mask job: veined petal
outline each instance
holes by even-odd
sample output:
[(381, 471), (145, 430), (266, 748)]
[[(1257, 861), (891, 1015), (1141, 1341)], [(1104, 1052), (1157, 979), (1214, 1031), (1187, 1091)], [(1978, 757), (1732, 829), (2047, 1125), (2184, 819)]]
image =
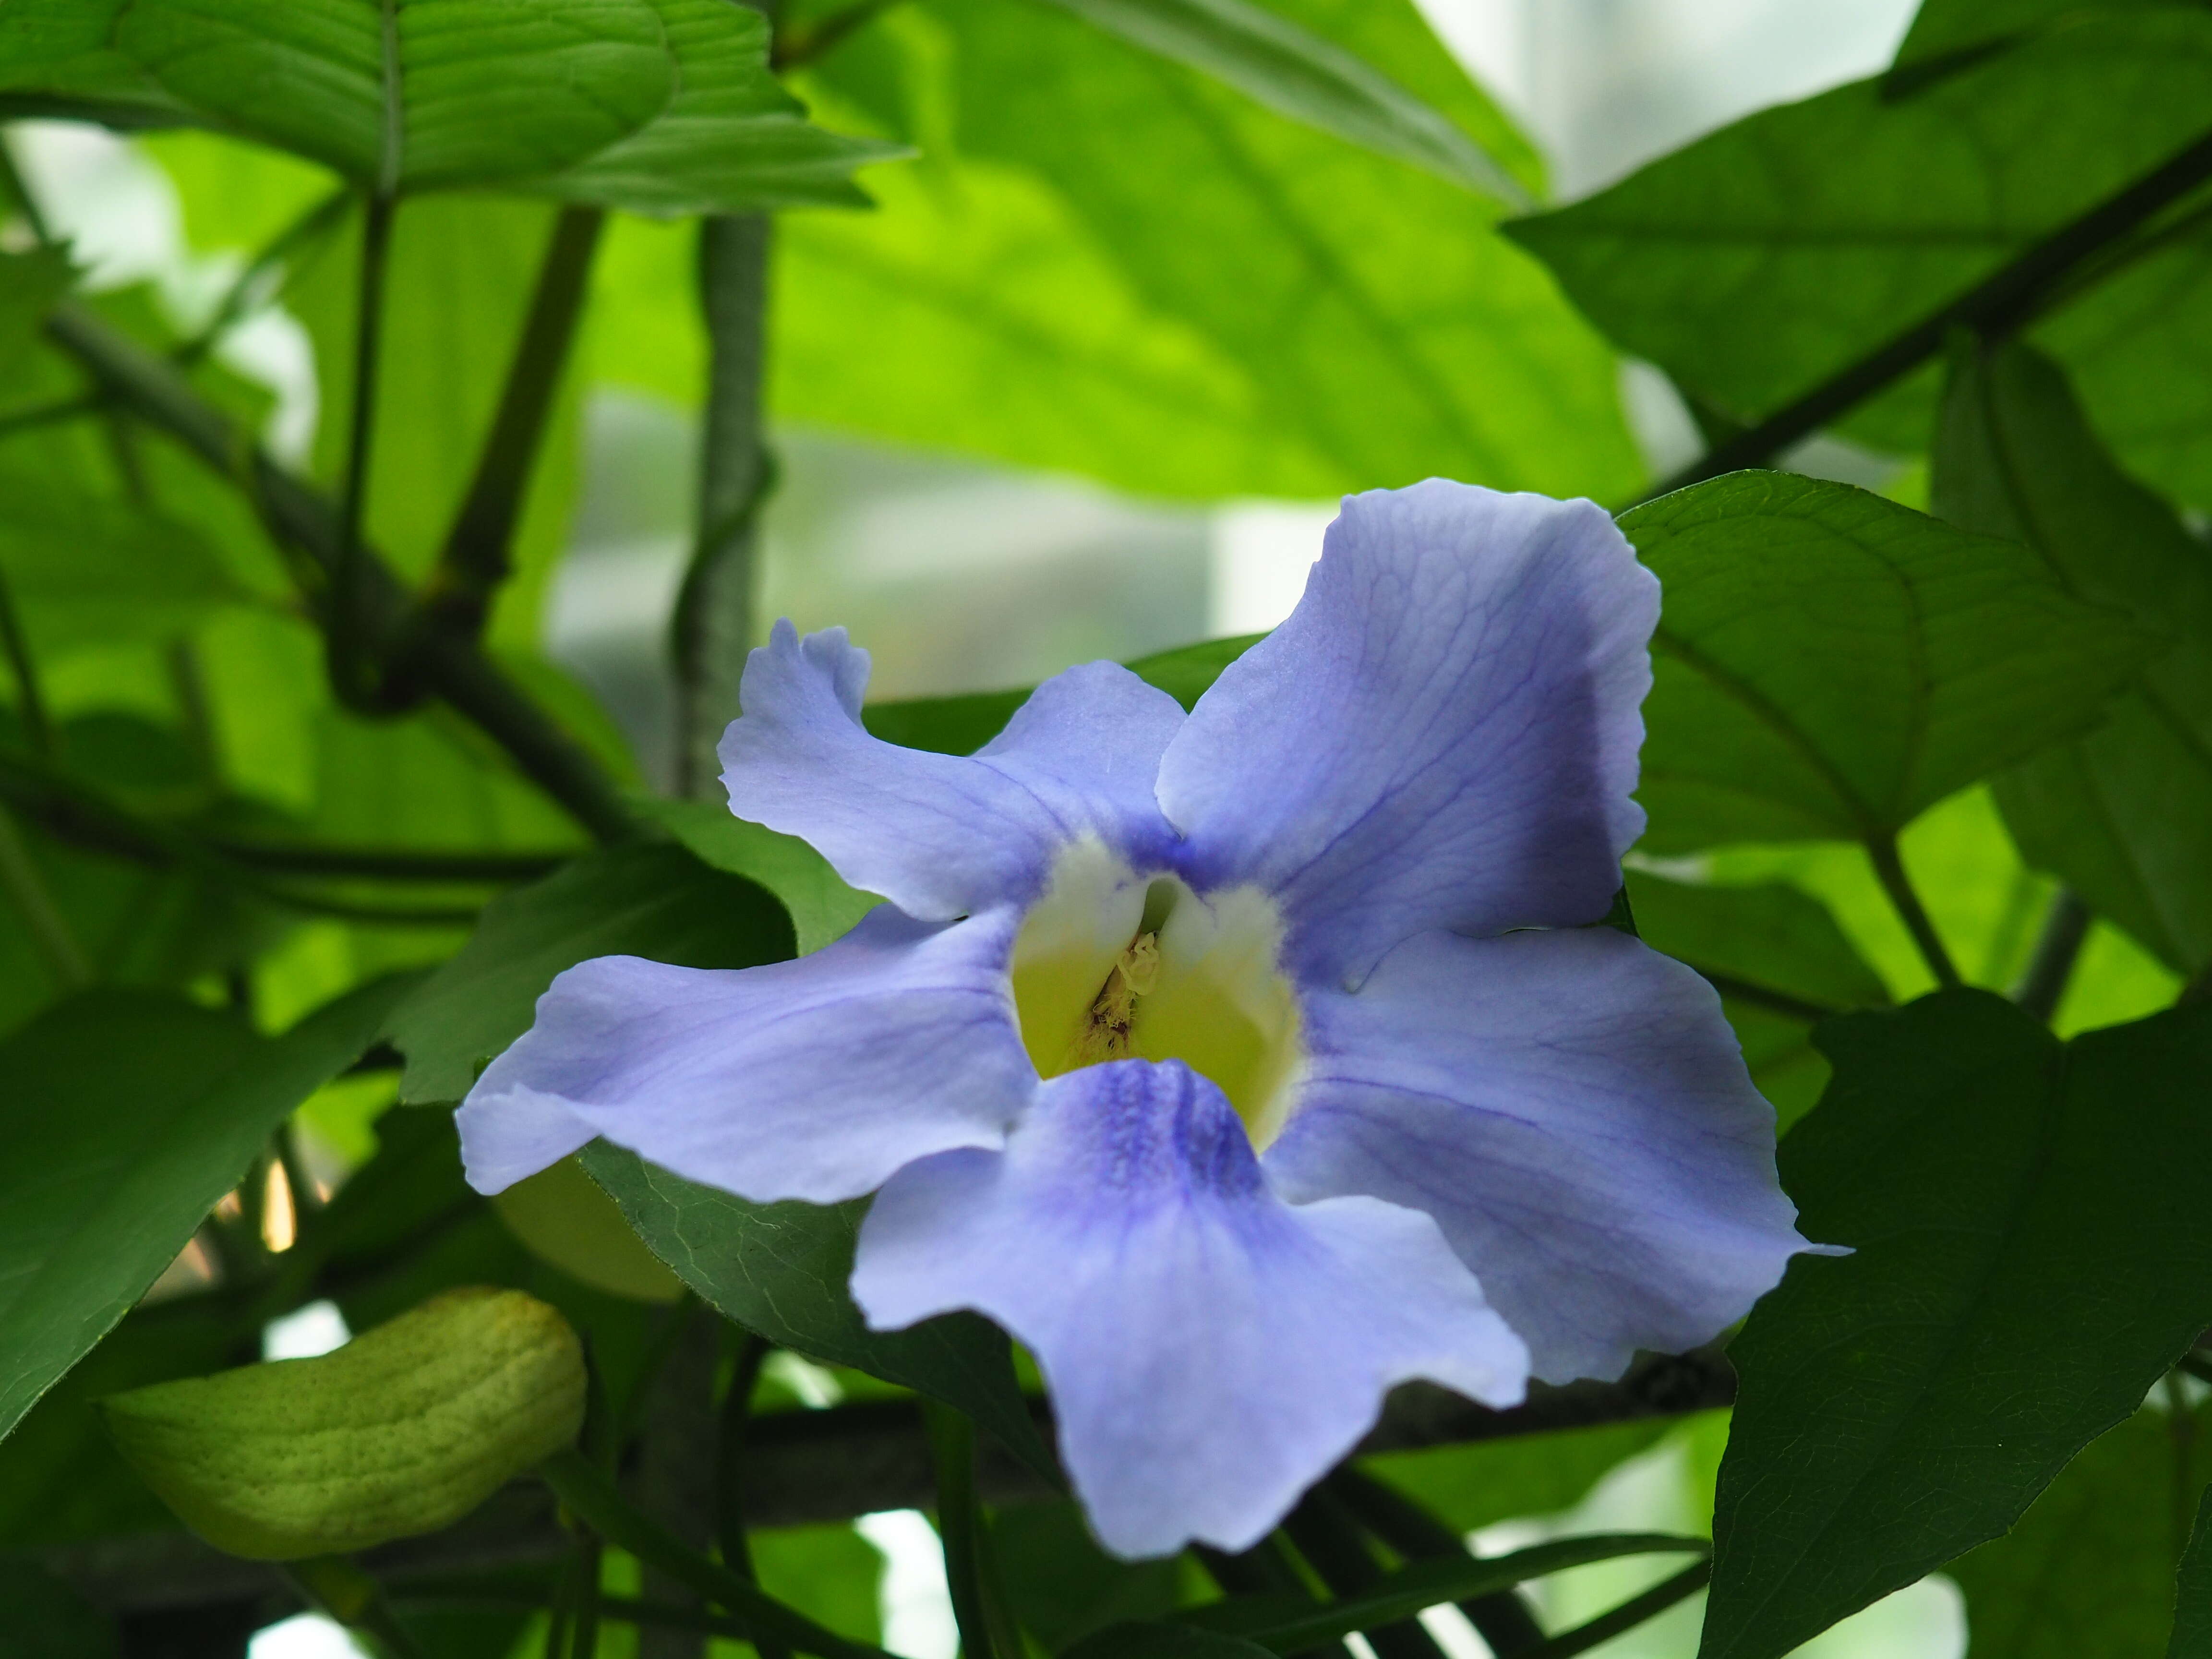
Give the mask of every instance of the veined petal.
[(1126, 1557), (1165, 1554), (1194, 1537), (1237, 1550), (1259, 1539), (1370, 1424), (1389, 1385), (1428, 1376), (1496, 1405), (1520, 1399), (1526, 1354), (1427, 1216), (1364, 1197), (1288, 1206), (1267, 1185), (1239, 1121), (1218, 1089), (1180, 1063), (1124, 1060), (1090, 1067), (1048, 1081), (1000, 1153), (956, 1152), (908, 1167), (883, 1190), (862, 1226), (852, 1290), (872, 1325), (891, 1328), (959, 1307), (992, 1316), (1033, 1349), (1052, 1387), (1062, 1455), (1100, 1539)]
[(1534, 1374), (1547, 1381), (1619, 1375), (1638, 1347), (1675, 1352), (1714, 1337), (1779, 1279), (1789, 1255), (1807, 1248), (1774, 1173), (1774, 1111), (1753, 1087), (1716, 994), (1696, 973), (1608, 927), (1470, 939), (1437, 933), (1414, 938), (1383, 960), (1357, 994), (1323, 990), (1307, 1000), (1310, 1074), (1286, 1128), (1265, 1155), (1268, 1174), (1292, 1198), (1368, 1194), (1431, 1213), (1499, 1311), (1529, 1346)]
[(1019, 1040), (1004, 971), (1017, 917), (1005, 909), (951, 925), (924, 924), (880, 906), (842, 939), (799, 960), (738, 970), (696, 970), (619, 956), (591, 960), (563, 972), (538, 1001), (535, 1025), (483, 1073), (458, 1115), (470, 1182), (494, 1192), (600, 1134), (684, 1176), (757, 1200), (838, 1201), (872, 1191), (904, 1163), (955, 1147), (997, 1147), (1036, 1085)]
[(1069, 670), (1037, 688), (1002, 735), (974, 757), (907, 750), (869, 735), (858, 719), (869, 660), (837, 628), (800, 639), (787, 620), (778, 622), (768, 645), (750, 653), (741, 685), (742, 717), (730, 726), (719, 749), (733, 813), (809, 842), (850, 885), (884, 896), (910, 915), (940, 921), (1002, 904), (1025, 904), (1042, 891), (1055, 849), (1088, 833), (1124, 854), (1156, 851), (1171, 837), (1152, 793), (1159, 757), (1183, 717), (1175, 701), (1114, 664), (1096, 663)]
[(1388, 949), (1432, 927), (1485, 935), (1515, 927), (1578, 925), (1603, 915), (1619, 884), (1619, 857), (1643, 830), (1644, 814), (1632, 799), (1650, 673), (1647, 647), (1658, 613), (1658, 585), (1600, 507), (1436, 481), (1347, 498), (1294, 615), (1225, 671), (1167, 748), (1158, 795), (1166, 816), (1190, 838), (1184, 865), (1199, 888), (1255, 883), (1277, 896), (1290, 924), (1289, 962), (1300, 978), (1357, 983)]

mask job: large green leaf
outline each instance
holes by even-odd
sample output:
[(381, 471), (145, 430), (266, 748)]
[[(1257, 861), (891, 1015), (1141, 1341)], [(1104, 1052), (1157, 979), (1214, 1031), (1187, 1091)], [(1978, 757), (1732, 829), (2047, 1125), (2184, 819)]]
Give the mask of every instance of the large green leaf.
[(2071, 599), (2026, 549), (1962, 533), (1933, 519), (1848, 486), (1778, 473), (1741, 472), (1680, 491), (1625, 515), (1620, 525), (1663, 586), (1639, 795), (1651, 815), (1647, 848), (1681, 852), (1733, 841), (1887, 838), (1936, 800), (2003, 765), (2088, 726), (2146, 649), (2146, 638), (2122, 617)]
[(3, 1434), (110, 1329), (175, 1256), (217, 1200), (236, 1183), (284, 1115), (363, 1051), (405, 983), (374, 983), (333, 1004), (272, 1043), (229, 1018), (164, 996), (117, 991), (91, 991), (47, 1012), (0, 1047), (0, 1070), (9, 1080), (9, 1144), (0, 1164), (0, 1428)]
[[(821, 216), (781, 227), (771, 401), (783, 416), (1084, 473), (1152, 495), (1318, 496), (1437, 474), (1560, 493), (1626, 494), (1641, 471), (1620, 414), (1613, 362), (1540, 270), (1493, 231), (1493, 204), (1284, 118), (1208, 77), (1137, 49), (1054, 10), (991, 0), (941, 0), (924, 12), (890, 14), (820, 66), (825, 98), (924, 148), (925, 162), (874, 179), (882, 210), (866, 217)], [(1500, 155), (1520, 144), (1403, 0), (1291, 0), (1273, 9), (1297, 27), (1368, 64)]]
[(660, 16), (679, 81), (675, 95), (658, 116), (635, 133), (534, 186), (550, 195), (657, 215), (719, 213), (814, 203), (863, 204), (866, 199), (850, 181), (855, 166), (898, 155), (896, 147), (830, 133), (801, 119), (801, 108), (766, 70), (769, 26), (762, 11), (732, 0), (651, 0)]
[(1915, 15), (1910, 29), (1897, 52), (1898, 66), (1918, 65), (2011, 41), (2036, 29), (2088, 10), (2149, 9), (2174, 4), (2176, 0), (1925, 0)]
[(480, 1068), (530, 1027), (537, 1000), (559, 972), (589, 957), (623, 953), (694, 968), (737, 968), (789, 957), (793, 932), (782, 908), (762, 887), (704, 866), (681, 848), (645, 845), (592, 854), (543, 881), (505, 895), (488, 907), (467, 945), (392, 1012), (386, 1033), (407, 1058), (401, 1098), (410, 1103), (458, 1101), (467, 1092)]
[(1961, 356), (1954, 364), (1932, 464), (1934, 508), (1964, 529), (2017, 539), (2041, 555), (2057, 580), (2079, 597), (2124, 609), (2172, 642), (2151, 658), (2107, 723), (2000, 776), (1996, 794), (2025, 857), (2051, 872), (2184, 975), (2212, 961), (2212, 550), (2185, 531), (2168, 507), (2118, 470), (2081, 416), (2062, 374), (2040, 355), (2018, 344)]
[(676, 88), (676, 70), (657, 9), (646, 0), (132, 0), (117, 16), (114, 43), (180, 102), (219, 125), (322, 161), (361, 184), (380, 190), (478, 183), (547, 173), (582, 161), (635, 131), (665, 108)]
[(127, 0), (12, 0), (0, 10), (0, 112), (8, 115), (86, 114), (125, 125), (171, 124), (191, 118), (143, 69), (114, 46), (115, 26)]
[(118, 499), (106, 499), (17, 465), (0, 465), (0, 573), (15, 600), (35, 654), (41, 656), (88, 644), (170, 638), (185, 632), (219, 608), (245, 598), (204, 540), (191, 526)]
[(2192, 1440), (2212, 1428), (2212, 1413), (2183, 1414), (2148, 1407), (2088, 1446), (2033, 1504), (2008, 1535), (1980, 1547), (1945, 1569), (1965, 1595), (1973, 1659), (2066, 1659), (2094, 1653), (2100, 1659), (2162, 1659), (2174, 1610), (2174, 1563), (2189, 1517), (2186, 1502), (2195, 1490), (2190, 1452)]
[(1286, 117), (1417, 166), (1449, 180), (1512, 201), (1526, 200), (1522, 186), (1462, 131), (1364, 62), (1263, 6), (1240, 0), (1045, 0), (1139, 46), (1212, 76)]
[[(2049, 31), (1905, 98), (1890, 95), (1879, 77), (1753, 116), (1661, 160), (1590, 199), (1510, 226), (1619, 346), (1653, 360), (1717, 409), (1745, 422), (1775, 410), (1982, 279), (2028, 246), (2175, 154), (2207, 128), (2202, 89), (2212, 68), (2212, 14), (2174, 8), (2091, 17)], [(2212, 451), (2199, 341), (2212, 293), (2202, 240), (2185, 240), (2077, 301), (2043, 331), (2081, 379), (2093, 415), (2128, 459), (2174, 488), (2212, 489)], [(1911, 401), (1869, 431), (1905, 447), (1925, 435), (1932, 381), (1922, 381)]]
[(1798, 1257), (1730, 1346), (1741, 1383), (1716, 1508), (1717, 1557), (1703, 1659), (1770, 1659), (2008, 1527), (2082, 1446), (2133, 1413), (2151, 1385), (2212, 1320), (2212, 1215), (2201, 1199), (2212, 1178), (2212, 1124), (2203, 1110), (2203, 1079), (2212, 1065), (2212, 1008), (2185, 1009), (2061, 1042), (2016, 1006), (1983, 992), (1954, 990), (1890, 1012), (1855, 1014), (1824, 1024), (1820, 1039), (1837, 1073), (1822, 1104), (1783, 1141), (1778, 1165), (1808, 1238), (1853, 1247), (1848, 1257)]
[(1606, 1473), (1646, 1449), (1674, 1425), (1674, 1419), (1656, 1418), (1378, 1455), (1362, 1459), (1358, 1467), (1407, 1495), (1462, 1535), (1502, 1521), (1560, 1513), (1576, 1505)]
[(587, 1170), (611, 1194), (639, 1234), (694, 1291), (729, 1318), (782, 1346), (830, 1363), (854, 1367), (958, 1406), (1048, 1479), (1059, 1479), (1018, 1391), (1005, 1334), (979, 1316), (964, 1312), (939, 1316), (900, 1331), (870, 1330), (847, 1290), (865, 1200), (828, 1207), (794, 1202), (757, 1204), (683, 1179), (600, 1140), (580, 1155)]
[(709, 801), (641, 799), (641, 809), (668, 829), (694, 855), (710, 866), (753, 881), (774, 894), (791, 917), (798, 955), (808, 954), (848, 932), (881, 899), (847, 885), (821, 854), (803, 841), (734, 817), (726, 805)]

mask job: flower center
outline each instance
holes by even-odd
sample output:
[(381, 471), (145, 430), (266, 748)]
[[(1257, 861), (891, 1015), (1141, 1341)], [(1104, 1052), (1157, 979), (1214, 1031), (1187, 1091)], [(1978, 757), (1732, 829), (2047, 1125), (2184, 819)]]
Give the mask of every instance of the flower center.
[(1013, 946), (1012, 976), (1023, 1041), (1042, 1078), (1116, 1059), (1181, 1060), (1220, 1088), (1243, 1121), (1255, 1148), (1264, 1148), (1283, 1127), (1302, 1057), (1297, 999), (1276, 965), (1284, 930), (1273, 902), (1253, 888), (1200, 896), (1175, 877), (1140, 878), (1094, 840), (1068, 848), (1057, 862), (1048, 892), (1026, 915)]

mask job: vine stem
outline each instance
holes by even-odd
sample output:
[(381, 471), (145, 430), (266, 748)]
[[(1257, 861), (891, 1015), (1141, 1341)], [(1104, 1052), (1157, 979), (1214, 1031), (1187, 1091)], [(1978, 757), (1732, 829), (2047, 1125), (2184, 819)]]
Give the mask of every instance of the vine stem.
[(2093, 916), (2085, 902), (2071, 890), (2062, 888), (2052, 900), (2028, 965), (2014, 994), (2015, 1001), (2027, 1012), (2048, 1024), (2062, 999), (2087, 937)]
[(2077, 266), (2212, 176), (2212, 132), (2206, 133), (2166, 161), (2033, 245), (1972, 289), (1944, 304), (1776, 412), (1712, 448), (1639, 499), (1644, 501), (1731, 471), (1758, 466), (1918, 367), (1942, 349), (1953, 330), (1965, 328), (1984, 335), (2009, 331), (2025, 322)]
[(1865, 843), (1878, 878), (1912, 938), (1923, 958), (1942, 988), (1953, 989), (1963, 983), (1955, 965), (1904, 869), (1894, 834), (1872, 837)]
[[(195, 392), (173, 365), (118, 333), (80, 306), (65, 302), (46, 322), (49, 336), (87, 367), (120, 405), (180, 442), (200, 460), (246, 493), (278, 544), (299, 553), (325, 581), (336, 578), (340, 544), (337, 510), (327, 496), (276, 464), (232, 419)], [(641, 832), (637, 818), (608, 770), (470, 641), (440, 635), (427, 641), (415, 665), (428, 685), (507, 751), (520, 770), (604, 842), (631, 840)], [(359, 553), (362, 599), (386, 623), (404, 613), (408, 600), (397, 579), (363, 541)]]
[(974, 1425), (965, 1413), (932, 1400), (923, 1403), (937, 1480), (938, 1517), (950, 1595), (961, 1637), (962, 1659), (1022, 1659), (1026, 1650), (1018, 1629), (994, 1589), (987, 1518), (975, 1485)]
[(540, 1466), (539, 1474), (562, 1504), (605, 1540), (686, 1583), (757, 1632), (822, 1659), (893, 1659), (882, 1650), (842, 1638), (769, 1596), (735, 1572), (683, 1545), (672, 1534), (623, 1502), (611, 1480), (573, 1448), (555, 1455)]

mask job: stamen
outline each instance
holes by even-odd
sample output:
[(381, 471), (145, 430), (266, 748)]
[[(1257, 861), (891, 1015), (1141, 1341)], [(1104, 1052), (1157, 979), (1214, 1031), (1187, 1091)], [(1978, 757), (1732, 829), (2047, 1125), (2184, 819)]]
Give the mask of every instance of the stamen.
[(1130, 1034), (1134, 1022), (1137, 999), (1152, 993), (1157, 985), (1161, 964), (1156, 935), (1149, 932), (1139, 933), (1120, 956), (1089, 1011), (1078, 1044), (1079, 1066), (1129, 1057), (1131, 1051)]

